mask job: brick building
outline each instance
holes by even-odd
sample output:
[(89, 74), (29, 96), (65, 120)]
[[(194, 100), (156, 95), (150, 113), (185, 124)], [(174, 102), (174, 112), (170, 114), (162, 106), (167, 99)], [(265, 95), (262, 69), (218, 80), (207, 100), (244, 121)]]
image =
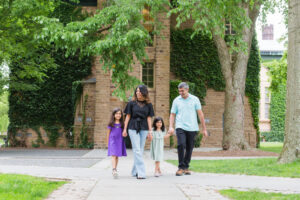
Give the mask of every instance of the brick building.
[[(135, 64), (132, 74), (144, 82), (149, 88), (151, 100), (154, 106), (156, 116), (162, 116), (167, 124), (169, 117), (169, 109), (171, 105), (169, 105), (169, 81), (176, 78), (170, 71), (170, 28), (175, 27), (176, 21), (174, 16), (167, 18), (159, 15), (159, 19), (165, 27), (161, 32), (161, 36), (154, 36), (154, 43), (150, 46), (145, 48), (149, 59), (145, 61), (145, 65)], [(110, 114), (113, 108), (118, 107), (124, 108), (126, 103), (120, 101), (115, 97), (111, 95), (114, 87), (111, 81), (109, 73), (104, 73), (97, 59), (96, 60), (92, 70), (92, 74), (84, 80), (84, 88), (81, 102), (78, 104), (75, 121), (75, 142), (82, 124), (83, 102), (84, 96), (88, 95), (86, 110), (86, 123), (88, 127), (89, 140), (94, 142), (94, 148), (105, 148), (106, 129)], [(212, 135), (205, 142), (204, 146), (209, 147), (221, 147), (223, 134), (223, 123), (224, 101), (224, 92), (217, 92), (209, 88), (205, 100), (207, 104), (203, 107), (207, 128)], [(256, 131), (253, 125), (253, 120), (248, 100), (246, 97), (245, 110), (245, 134), (251, 146), (255, 148), (256, 142)], [(181, 27), (182, 29), (191, 27), (191, 22), (186, 22)], [(100, 9), (103, 4), (103, 0), (98, 0), (97, 5)], [(89, 7), (86, 9), (94, 10), (96, 7)], [(166, 140), (166, 146), (170, 143)]]
[[(125, 108), (126, 103), (121, 101), (112, 95), (114, 87), (111, 81), (110, 74), (103, 71), (98, 58), (96, 58), (93, 66), (91, 75), (87, 77), (83, 82), (83, 93), (77, 105), (74, 125), (75, 143), (78, 143), (79, 136), (83, 121), (84, 119), (87, 129), (88, 137), (89, 141), (94, 143), (94, 148), (104, 148), (106, 145), (106, 128), (113, 108), (118, 107)], [(144, 82), (149, 88), (150, 97), (153, 104), (156, 116), (161, 116), (168, 125), (170, 107), (169, 102), (169, 90), (170, 80), (177, 78), (170, 71), (170, 29), (175, 27), (176, 23), (176, 15), (166, 19), (165, 15), (160, 15), (159, 19), (164, 26), (160, 36), (154, 36), (153, 44), (145, 48), (148, 58), (143, 66), (138, 63), (135, 64), (134, 69), (131, 75), (135, 76)], [(225, 96), (224, 92), (217, 92), (208, 88), (205, 100), (206, 104), (203, 108), (207, 128), (211, 135), (206, 140), (204, 147), (222, 147), (223, 123), (224, 101)], [(247, 97), (245, 100), (245, 136), (252, 147), (256, 147), (256, 131), (253, 125), (253, 120)], [(97, 9), (101, 9), (107, 0), (83, 0), (82, 3), (83, 8), (89, 12), (93, 12)], [(38, 138), (37, 134), (33, 129), (28, 129), (25, 136), (21, 134), (16, 137), (26, 137), (18, 139), (25, 140), (26, 146), (30, 147), (32, 143)], [(67, 146), (67, 140), (64, 134), (61, 134), (57, 142), (58, 147)], [(40, 130), (43, 140), (47, 143), (48, 140), (46, 131), (41, 126)], [(181, 25), (181, 29), (193, 27), (190, 21)], [(165, 140), (165, 145), (169, 146), (169, 140)], [(86, 98), (86, 105), (84, 110), (84, 104)], [(85, 110), (85, 118), (82, 117)]]

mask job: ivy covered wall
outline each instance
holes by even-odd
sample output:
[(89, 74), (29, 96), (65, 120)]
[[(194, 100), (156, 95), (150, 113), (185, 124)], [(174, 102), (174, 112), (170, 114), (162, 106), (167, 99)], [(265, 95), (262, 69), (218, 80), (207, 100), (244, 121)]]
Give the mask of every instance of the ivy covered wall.
[[(30, 85), (30, 89), (24, 90), (10, 89), (9, 92), (9, 117), (10, 121), (9, 130), (10, 146), (17, 146), (21, 145), (16, 139), (17, 130), (26, 130), (28, 127), (34, 129), (38, 134), (38, 139), (35, 145), (38, 145), (44, 142), (38, 127), (42, 127), (46, 130), (49, 141), (49, 145), (54, 146), (56, 145), (56, 141), (59, 136), (59, 131), (63, 126), (65, 133), (69, 133), (72, 128), (74, 121), (74, 106), (72, 102), (72, 83), (81, 80), (90, 74), (92, 64), (93, 60), (92, 57), (81, 57), (79, 52), (73, 56), (65, 57), (65, 52), (58, 50), (51, 46), (40, 47), (40, 51), (48, 51), (55, 62), (57, 67), (48, 69), (45, 73), (47, 77), (41, 82), (36, 81), (29, 78), (22, 78), (18, 77), (18, 83), (23, 84)], [(65, 3), (61, 3), (53, 12), (51, 17), (59, 18), (62, 22), (67, 23), (73, 20), (82, 20), (85, 16), (81, 11), (81, 10), (72, 5)], [(16, 77), (16, 73), (19, 69), (18, 61), (11, 63), (11, 70), (10, 77)]]
[[(224, 91), (225, 83), (221, 70), (221, 66), (219, 60), (217, 50), (212, 40), (208, 36), (200, 34), (196, 35), (192, 38), (191, 37), (193, 30), (189, 29), (181, 30), (176, 29), (171, 31), (171, 70), (180, 80), (191, 82), (195, 84), (194, 95), (198, 96), (203, 104), (205, 104), (204, 100), (207, 88), (211, 88), (217, 91)], [(254, 126), (257, 131), (257, 138), (259, 138), (258, 120), (259, 102), (260, 95), (259, 90), (260, 59), (256, 37), (253, 37), (253, 39), (250, 56), (247, 69), (246, 88), (245, 93), (249, 98), (249, 102), (251, 106), (253, 121), (254, 119)], [(171, 88), (170, 103), (174, 97), (172, 91), (177, 90), (177, 85), (171, 81)], [(257, 141), (257, 145), (259, 145), (259, 141)]]

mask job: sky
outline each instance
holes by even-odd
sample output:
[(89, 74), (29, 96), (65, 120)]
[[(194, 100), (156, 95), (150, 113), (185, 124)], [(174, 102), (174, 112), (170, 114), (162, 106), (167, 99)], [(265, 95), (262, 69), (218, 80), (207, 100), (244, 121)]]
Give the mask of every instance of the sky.
[(262, 22), (259, 20), (257, 20), (256, 27), (258, 43), (259, 43), (259, 49), (261, 50), (268, 51), (277, 50), (282, 51), (286, 49), (284, 42), (278, 42), (279, 38), (287, 34), (287, 30), (285, 25), (284, 22), (284, 18), (282, 14), (277, 11), (273, 14), (271, 14), (267, 15), (267, 24), (273, 24), (274, 30), (274, 40), (262, 40)]

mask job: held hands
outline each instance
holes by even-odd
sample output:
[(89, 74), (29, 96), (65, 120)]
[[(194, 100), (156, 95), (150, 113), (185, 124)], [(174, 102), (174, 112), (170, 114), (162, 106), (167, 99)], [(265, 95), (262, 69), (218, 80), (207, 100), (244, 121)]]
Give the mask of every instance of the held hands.
[(124, 137), (127, 137), (128, 133), (127, 135), (127, 130), (125, 128), (122, 133), (123, 138)]
[(150, 142), (153, 138), (152, 134), (152, 130), (149, 130), (147, 137)]
[(167, 133), (167, 134), (171, 135), (170, 136), (174, 134), (174, 128), (170, 127)]

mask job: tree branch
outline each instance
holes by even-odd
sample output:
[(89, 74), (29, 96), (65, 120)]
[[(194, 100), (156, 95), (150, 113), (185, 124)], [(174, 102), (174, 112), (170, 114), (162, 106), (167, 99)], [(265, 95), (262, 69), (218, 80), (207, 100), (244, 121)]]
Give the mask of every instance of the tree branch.
[(97, 31), (97, 33), (101, 33), (108, 30), (112, 27), (110, 24), (109, 26), (105, 27), (102, 28)]
[(225, 41), (220, 35), (216, 34), (214, 34), (216, 30), (211, 31), (213, 35), (213, 39), (218, 51), (219, 60), (220, 60), (222, 72), (226, 82), (226, 85), (231, 86), (232, 84), (231, 78), (232, 76), (231, 63), (230, 59), (230, 55), (229, 50)]
[[(243, 35), (242, 37), (244, 42), (247, 43), (247, 54), (241, 51), (237, 53), (236, 62), (235, 60), (233, 74), (233, 79), (236, 80), (237, 87), (241, 86), (239, 85), (245, 86), (245, 83), (247, 71), (247, 66), (250, 55), (252, 40), (254, 33), (256, 20), (259, 14), (261, 3), (257, 2), (256, 2), (252, 10), (247, 2), (243, 6), (245, 10), (245, 14), (249, 17), (252, 23), (250, 28), (245, 26), (242, 33)], [(246, 66), (244, 67), (241, 66)]]

